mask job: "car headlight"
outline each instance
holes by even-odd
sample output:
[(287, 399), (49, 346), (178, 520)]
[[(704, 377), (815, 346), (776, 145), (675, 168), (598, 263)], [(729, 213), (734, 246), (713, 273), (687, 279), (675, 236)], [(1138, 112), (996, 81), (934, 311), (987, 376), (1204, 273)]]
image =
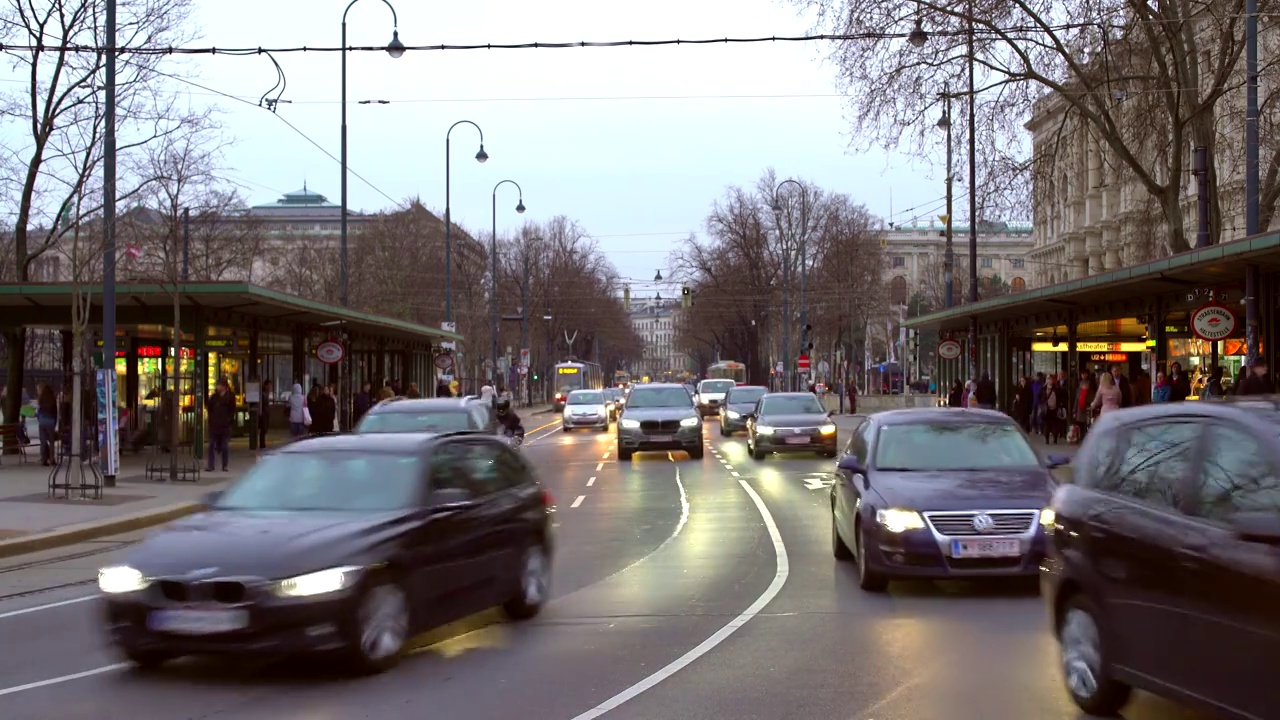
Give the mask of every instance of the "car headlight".
[(734, 411), (727, 411), (727, 416), (732, 419), (737, 419), (741, 418), (741, 413)]
[(274, 590), (276, 594), (282, 597), (308, 597), (337, 592), (353, 586), (358, 579), (362, 568), (355, 566), (342, 566), (319, 571), (283, 580), (277, 583)]
[(632, 429), (636, 429), (640, 427), (639, 421), (624, 418), (619, 421), (619, 425), (621, 428)]
[(820, 427), (819, 430), (820, 434), (825, 435), (834, 435), (837, 431), (837, 427), (834, 423), (830, 423)]
[(1041, 511), (1039, 519), (1040, 524), (1045, 527), (1053, 527), (1056, 523), (1056, 513), (1054, 509), (1046, 507)]
[(102, 592), (110, 594), (137, 592), (142, 590), (149, 586), (150, 582), (139, 570), (126, 566), (113, 566), (100, 569), (98, 573), (98, 586)]
[(896, 533), (925, 528), (924, 520), (918, 512), (911, 510), (891, 508), (876, 510), (876, 522), (889, 532)]
[(699, 425), (699, 419), (695, 417), (686, 418), (680, 421), (680, 425), (683, 427), (695, 427)]
[(774, 429), (772, 426), (762, 425), (757, 425), (756, 430), (756, 434), (766, 435), (770, 435), (774, 433)]

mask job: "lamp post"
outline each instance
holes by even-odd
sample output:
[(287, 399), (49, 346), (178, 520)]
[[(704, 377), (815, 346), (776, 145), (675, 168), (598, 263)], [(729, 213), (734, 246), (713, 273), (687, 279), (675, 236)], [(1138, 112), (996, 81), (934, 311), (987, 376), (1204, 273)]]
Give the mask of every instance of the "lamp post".
[[(968, 111), (969, 211), (969, 303), (978, 302), (977, 224), (976, 164), (975, 34), (971, 3), (967, 17), (967, 47), (966, 52), (968, 84)], [(970, 379), (977, 379), (977, 317), (971, 315), (969, 325), (969, 361)], [(912, 46), (919, 48), (927, 43), (928, 37), (917, 18), (915, 26), (907, 39)]]
[(496, 386), (497, 374), (497, 362), (499, 339), (499, 322), (497, 280), (498, 272), (496, 238), (496, 195), (498, 188), (504, 184), (510, 183), (516, 187), (519, 193), (519, 200), (515, 209), (517, 213), (524, 213), (526, 209), (522, 199), (522, 189), (518, 183), (510, 179), (500, 181), (494, 186), (492, 197), (491, 269), (491, 367), (490, 382)]
[[(784, 336), (783, 347), (784, 387), (789, 391), (793, 389), (791, 360), (790, 353), (792, 349), (791, 343), (790, 284), (791, 263), (790, 242), (784, 239), (783, 292), (783, 330)], [(801, 192), (801, 221), (807, 226), (807, 198), (803, 184), (793, 179), (787, 179), (777, 185), (773, 194), (772, 207), (780, 238), (783, 238), (780, 222), (780, 217), (782, 210), (778, 195), (782, 187), (788, 184), (794, 184)], [(807, 319), (804, 308), (803, 289), (805, 282), (804, 244), (806, 239), (802, 233), (799, 245), (802, 268), (802, 297), (801, 326), (805, 327)]]
[(948, 86), (944, 85), (943, 97), (944, 101), (944, 111), (936, 126), (946, 132), (946, 207), (944, 261), (945, 307), (949, 309), (954, 306), (954, 258), (952, 213), (953, 187), (952, 162), (953, 158), (952, 141), (952, 128), (950, 112), (951, 97)]
[(451, 216), (450, 155), (450, 138), (452, 130), (459, 125), (468, 124), (476, 129), (480, 137), (480, 146), (475, 158), (480, 163), (486, 162), (489, 157), (484, 148), (484, 138), (482, 129), (474, 122), (467, 120), (462, 120), (452, 124), (446, 134), (446, 198), (445, 219), (445, 322), (452, 322), (452, 298), (451, 275), (452, 264), (451, 229), (452, 225)]

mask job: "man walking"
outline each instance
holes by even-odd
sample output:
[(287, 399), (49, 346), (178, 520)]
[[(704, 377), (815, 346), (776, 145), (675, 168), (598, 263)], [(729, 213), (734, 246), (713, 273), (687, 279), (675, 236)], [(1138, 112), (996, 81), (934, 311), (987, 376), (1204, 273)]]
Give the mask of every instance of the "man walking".
[(215, 452), (221, 454), (221, 470), (227, 473), (229, 462), (229, 441), (236, 407), (235, 398), (230, 392), (226, 379), (220, 379), (217, 383), (215, 392), (206, 399), (206, 407), (209, 438), (207, 464), (205, 470), (211, 473), (214, 469)]

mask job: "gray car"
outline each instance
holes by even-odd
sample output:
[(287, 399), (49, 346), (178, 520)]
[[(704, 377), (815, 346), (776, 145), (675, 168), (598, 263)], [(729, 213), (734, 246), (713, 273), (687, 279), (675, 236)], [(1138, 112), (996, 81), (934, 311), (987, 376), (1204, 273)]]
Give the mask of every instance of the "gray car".
[(655, 450), (686, 450), (692, 459), (702, 459), (704, 451), (701, 417), (687, 389), (682, 384), (650, 384), (637, 387), (631, 392), (617, 426), (619, 461), (629, 461), (634, 453)]
[(735, 386), (727, 395), (719, 413), (721, 436), (730, 437), (736, 432), (747, 430), (747, 419), (754, 411), (758, 401), (769, 391), (765, 386)]

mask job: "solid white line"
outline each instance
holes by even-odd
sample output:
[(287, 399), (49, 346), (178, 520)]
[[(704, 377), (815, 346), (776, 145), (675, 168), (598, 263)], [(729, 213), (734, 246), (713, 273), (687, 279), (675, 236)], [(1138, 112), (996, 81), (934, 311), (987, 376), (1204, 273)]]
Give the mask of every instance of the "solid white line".
[(4, 619), (41, 611), (80, 603), (96, 599), (100, 596), (92, 595), (58, 602), (50, 603), (8, 612), (0, 613), (0, 619)]
[(597, 464), (596, 469), (597, 472), (602, 471), (604, 465), (603, 462)]
[(0, 689), (0, 697), (25, 691), (62, 683), (116, 671), (127, 667), (129, 663), (117, 663), (86, 671), (12, 687)]
[(594, 486), (593, 485), (596, 480), (596, 476), (592, 476), (586, 483), (588, 487)]
[(585, 495), (579, 495), (570, 506), (572, 508), (576, 508), (580, 506), (585, 499)]
[(732, 635), (755, 616), (777, 596), (789, 576), (789, 562), (787, 552), (779, 530), (763, 500), (749, 484), (740, 480), (740, 484), (752, 499), (761, 515), (773, 543), (776, 559), (776, 570), (774, 579), (762, 594), (738, 617), (682, 656), (643, 680), (588, 711), (577, 716), (572, 720), (589, 720), (600, 717), (655, 686), (683, 669)]

